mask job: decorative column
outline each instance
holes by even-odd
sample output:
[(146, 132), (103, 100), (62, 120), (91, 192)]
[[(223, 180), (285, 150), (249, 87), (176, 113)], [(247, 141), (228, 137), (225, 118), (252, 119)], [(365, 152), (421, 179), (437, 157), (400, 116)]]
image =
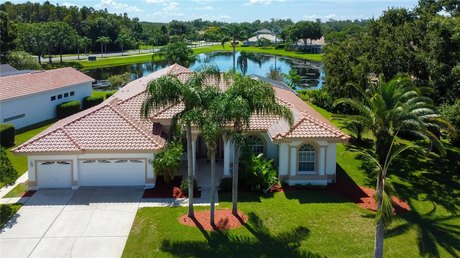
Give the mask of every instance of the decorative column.
[(224, 139), (224, 177), (229, 176), (230, 176), (230, 151), (231, 153), (230, 143), (228, 140)]
[(326, 173), (326, 149), (328, 145), (328, 143), (326, 142), (318, 142), (319, 148), (318, 169), (319, 175), (325, 175)]
[(279, 175), (281, 176), (288, 175), (289, 171), (289, 147), (288, 143), (281, 143), (279, 149)]
[(289, 159), (290, 165), (289, 169), (290, 173), (289, 172), (290, 176), (295, 176), (297, 173), (297, 150), (296, 145), (292, 144), (290, 144), (289, 149), (290, 147), (290, 152)]

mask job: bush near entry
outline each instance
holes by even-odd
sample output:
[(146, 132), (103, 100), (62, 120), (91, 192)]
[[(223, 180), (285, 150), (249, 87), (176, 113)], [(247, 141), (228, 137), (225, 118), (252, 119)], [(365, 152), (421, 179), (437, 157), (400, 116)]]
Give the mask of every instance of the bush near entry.
[(88, 96), (83, 99), (83, 109), (87, 109), (91, 107), (95, 106), (103, 102), (104, 100), (104, 96), (100, 95), (96, 95), (94, 96)]
[(67, 117), (71, 115), (79, 112), (81, 104), (80, 101), (76, 100), (67, 102), (57, 105), (57, 118), (59, 118), (59, 119)]
[(9, 147), (14, 146), (15, 142), (15, 138), (14, 140), (15, 134), (15, 129), (13, 125), (11, 124), (0, 124), (0, 145), (3, 147)]
[(5, 149), (2, 146), (0, 149), (0, 182), (1, 182), (7, 185), (13, 184), (16, 180), (18, 176), (18, 174), (16, 170), (7, 156)]

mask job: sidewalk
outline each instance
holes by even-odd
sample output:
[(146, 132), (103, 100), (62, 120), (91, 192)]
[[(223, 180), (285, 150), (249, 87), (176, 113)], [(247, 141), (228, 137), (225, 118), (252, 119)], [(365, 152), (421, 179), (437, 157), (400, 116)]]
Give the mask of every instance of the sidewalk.
[[(188, 206), (188, 198), (180, 198), (176, 199), (172, 198), (142, 198), (139, 204), (139, 208), (148, 207), (169, 207)], [(194, 206), (210, 206), (210, 188), (205, 187), (202, 190), (200, 198), (194, 198)], [(219, 206), (218, 199), (218, 193), (216, 193), (216, 206)]]
[[(0, 189), (0, 203), (15, 203), (20, 200), (22, 201), (26, 201), (30, 198), (27, 197), (23, 197), (11, 198), (2, 199), (3, 197), (19, 184), (27, 182), (27, 181), (29, 178), (29, 173), (26, 171), (23, 175), (18, 178), (14, 184), (5, 186)], [(8, 200), (8, 202), (4, 201), (7, 200)]]

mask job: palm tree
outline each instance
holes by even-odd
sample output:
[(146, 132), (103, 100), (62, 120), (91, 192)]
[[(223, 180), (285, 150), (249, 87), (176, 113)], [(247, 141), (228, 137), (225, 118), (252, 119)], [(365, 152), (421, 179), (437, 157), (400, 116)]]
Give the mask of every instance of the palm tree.
[(375, 146), (375, 150), (381, 165), (383, 165), (391, 143), (391, 139), (395, 136), (396, 132), (402, 132), (409, 133), (428, 140), (443, 154), (445, 153), (442, 143), (432, 131), (447, 128), (452, 130), (452, 126), (437, 113), (431, 99), (423, 96), (418, 92), (410, 78), (406, 76), (398, 76), (386, 83), (382, 76), (377, 84), (371, 84), (370, 88), (364, 91), (354, 84), (348, 84), (357, 90), (361, 95), (361, 100), (346, 98), (340, 99), (335, 102), (334, 106), (341, 104), (349, 105), (358, 111), (357, 115), (348, 116), (349, 121), (350, 119), (367, 126), (373, 134), (376, 142)]
[(221, 42), (223, 48), (224, 44), (229, 41), (232, 47), (233, 65), (233, 71), (235, 71), (236, 67), (236, 62), (235, 58), (236, 52), (236, 47), (238, 44), (237, 40), (246, 37), (246, 29), (242, 26), (238, 24), (230, 24), (229, 26), (225, 27), (222, 28), (222, 32), (226, 35)]
[[(376, 197), (377, 203), (376, 230), (374, 248), (374, 257), (379, 258), (383, 257), (384, 233), (384, 228), (390, 224), (393, 214), (393, 207), (391, 199), (388, 194), (385, 187), (385, 180), (381, 180), (377, 185)], [(392, 139), (388, 150), (385, 154), (385, 159), (383, 164), (370, 153), (366, 152), (361, 152), (364, 158), (368, 161), (374, 166), (378, 176), (378, 178), (386, 178), (387, 176), (388, 170), (392, 162), (404, 151), (413, 146), (409, 145), (402, 147), (398, 147), (393, 150), (394, 145), (396, 137), (396, 134)]]
[(188, 175), (188, 189), (189, 205), (188, 216), (194, 218), (193, 203), (193, 184), (194, 170), (192, 156), (192, 123), (195, 123), (200, 117), (201, 107), (204, 105), (200, 95), (200, 91), (203, 87), (206, 80), (220, 76), (219, 70), (215, 67), (208, 67), (196, 73), (192, 74), (188, 80), (181, 82), (175, 75), (166, 75), (150, 82), (147, 88), (147, 97), (142, 104), (141, 115), (144, 117), (148, 117), (151, 111), (158, 108), (170, 105), (175, 105), (182, 102), (185, 109), (174, 117), (174, 121), (179, 121), (185, 125), (187, 145)]
[(118, 37), (115, 41), (116, 44), (119, 44), (122, 52), (122, 57), (124, 54), (124, 45), (128, 43), (129, 43), (130, 39), (129, 35), (128, 35), (124, 33), (120, 33)]
[(277, 103), (275, 93), (271, 85), (261, 81), (251, 79), (250, 77), (244, 76), (238, 74), (230, 73), (228, 80), (233, 82), (227, 91), (225, 91), (218, 104), (214, 107), (218, 113), (222, 115), (222, 120), (225, 124), (229, 123), (233, 123), (233, 130), (226, 135), (233, 141), (235, 146), (234, 150), (233, 171), (233, 181), (232, 200), (233, 204), (232, 213), (237, 216), (238, 180), (238, 172), (240, 149), (244, 141), (243, 131), (249, 124), (250, 118), (253, 114), (268, 115), (268, 114), (275, 115), (285, 119), (292, 125), (294, 120), (292, 112), (289, 108)]
[(106, 50), (106, 44), (110, 43), (111, 41), (112, 40), (108, 37), (104, 36), (101, 36), (97, 38), (96, 42), (100, 43), (101, 45), (101, 57), (103, 57), (104, 49), (104, 45)]

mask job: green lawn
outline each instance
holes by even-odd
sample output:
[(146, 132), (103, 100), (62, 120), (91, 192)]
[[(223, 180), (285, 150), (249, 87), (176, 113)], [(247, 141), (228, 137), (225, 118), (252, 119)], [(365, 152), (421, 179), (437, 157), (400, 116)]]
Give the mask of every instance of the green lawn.
[[(212, 233), (181, 225), (176, 219), (186, 212), (186, 208), (142, 208), (138, 212), (126, 244), (123, 257), (233, 257), (237, 255), (243, 257), (308, 257), (312, 256), (337, 257), (371, 257), (373, 253), (373, 246), (375, 227), (373, 213), (345, 200), (322, 191), (308, 190), (310, 191), (278, 193), (273, 196), (240, 193), (240, 209), (251, 217), (247, 226), (237, 229)], [(408, 202), (412, 210), (397, 217), (385, 231), (385, 257), (460, 257), (460, 217), (459, 213), (460, 201), (460, 148), (446, 144), (448, 156), (442, 157), (433, 153), (425, 153), (426, 147), (414, 148), (402, 154), (393, 167), (388, 182), (392, 185), (397, 195)], [(371, 172), (367, 171), (357, 152), (351, 150), (350, 147), (365, 149), (370, 147), (339, 144), (337, 153), (338, 173), (347, 173), (357, 184), (371, 187), (375, 185)], [(220, 202), (218, 209), (231, 208), (230, 197), (226, 194), (219, 194)], [(313, 107), (327, 118), (331, 118), (332, 114), (318, 107)], [(407, 140), (399, 140), (399, 144), (406, 144)], [(335, 125), (340, 125), (338, 121), (333, 121)], [(200, 207), (196, 210), (202, 210), (207, 208)]]
[[(68, 63), (74, 65), (78, 65), (78, 68), (85, 69), (91, 69), (115, 66), (146, 62), (163, 60), (164, 59), (157, 54), (153, 54), (150, 53), (146, 54), (133, 55), (125, 56), (107, 57), (103, 57), (97, 56), (97, 61), (92, 61), (82, 60), (78, 61), (74, 60), (68, 61)], [(319, 62), (322, 61), (322, 54), (306, 54), (289, 51), (286, 51), (282, 49), (275, 49), (272, 47), (263, 48), (255, 47), (237, 47), (236, 50), (239, 51), (245, 51), (290, 57)], [(232, 51), (232, 48), (227, 44), (224, 48), (220, 45), (209, 46), (205, 47), (195, 48), (192, 49), (195, 54), (205, 53), (217, 51)]]
[(22, 197), (24, 193), (28, 191), (28, 184), (26, 181), (25, 183), (21, 183), (16, 186), (7, 193), (3, 198), (21, 197)]

